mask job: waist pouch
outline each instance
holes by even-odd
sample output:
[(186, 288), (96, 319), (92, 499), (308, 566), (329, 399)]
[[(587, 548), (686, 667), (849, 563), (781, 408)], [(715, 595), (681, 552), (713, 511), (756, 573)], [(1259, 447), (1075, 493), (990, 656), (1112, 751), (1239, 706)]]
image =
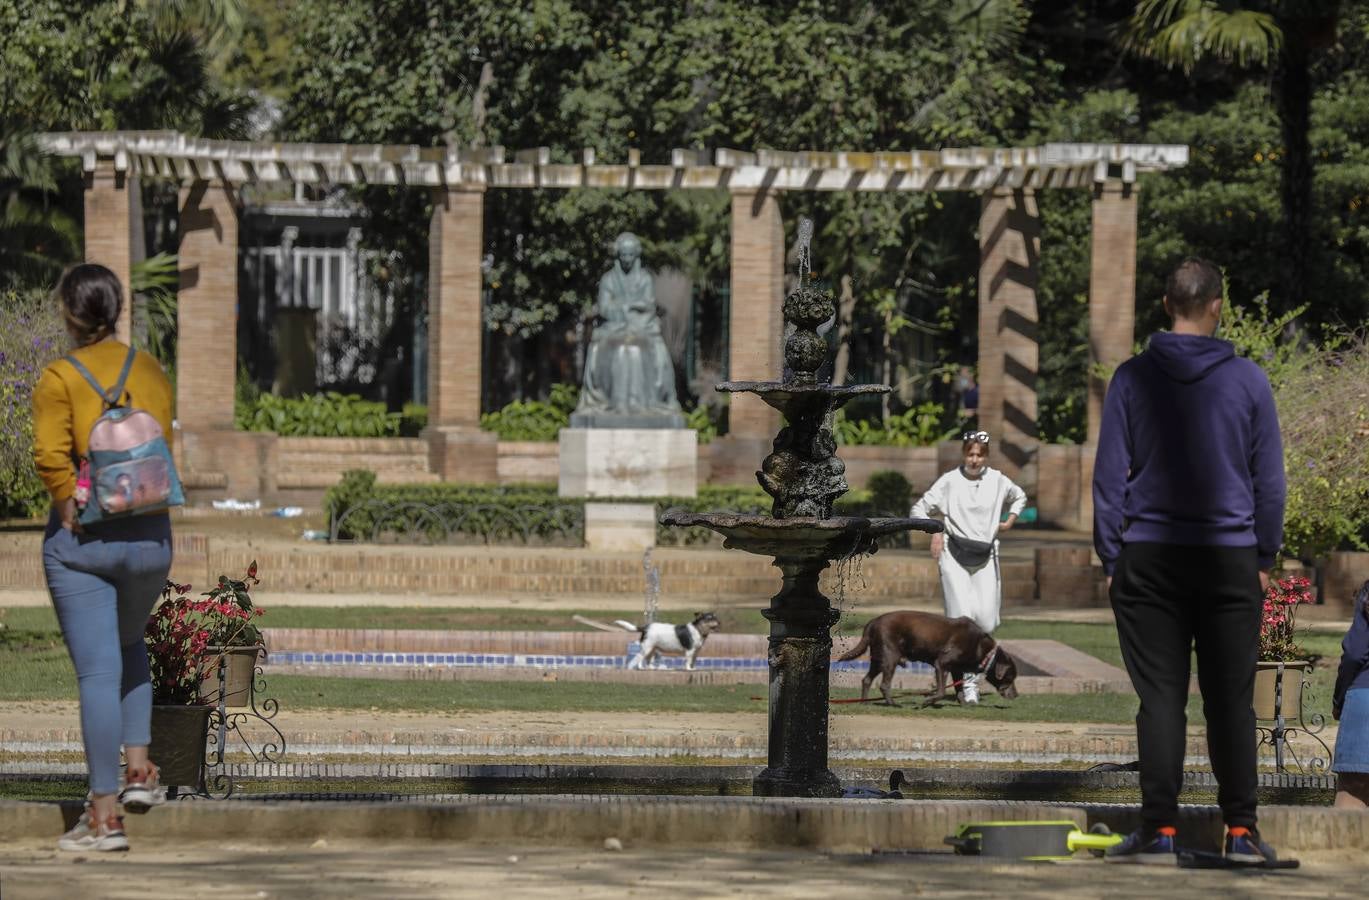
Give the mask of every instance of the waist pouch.
[(947, 544), (952, 557), (963, 567), (969, 569), (981, 567), (989, 561), (993, 551), (993, 543), (977, 541), (947, 533)]

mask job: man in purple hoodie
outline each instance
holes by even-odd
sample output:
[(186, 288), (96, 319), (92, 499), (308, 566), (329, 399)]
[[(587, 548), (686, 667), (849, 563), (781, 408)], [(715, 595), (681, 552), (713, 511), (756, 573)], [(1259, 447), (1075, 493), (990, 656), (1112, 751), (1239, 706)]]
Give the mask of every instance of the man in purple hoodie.
[(1282, 537), (1285, 485), (1279, 426), (1269, 381), (1255, 362), (1236, 356), (1232, 344), (1213, 337), (1221, 316), (1222, 273), (1210, 261), (1185, 259), (1167, 279), (1164, 305), (1173, 322), (1172, 331), (1154, 334), (1146, 351), (1118, 366), (1106, 396), (1093, 480), (1095, 547), (1106, 572), (1124, 661), (1140, 701), (1137, 724), (1143, 827), (1107, 855), (1110, 861), (1175, 864), (1174, 839), (1184, 760), (1191, 649), (1196, 649), (1210, 760), (1219, 783), (1218, 800), (1228, 829), (1223, 852), (1232, 863), (1260, 865), (1275, 855), (1256, 832), (1257, 763), (1252, 698), (1264, 588)]

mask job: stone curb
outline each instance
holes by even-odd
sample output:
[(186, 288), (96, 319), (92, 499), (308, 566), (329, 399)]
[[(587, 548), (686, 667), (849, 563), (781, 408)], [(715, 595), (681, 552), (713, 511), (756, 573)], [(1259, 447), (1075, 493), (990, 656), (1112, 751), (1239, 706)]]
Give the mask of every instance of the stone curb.
[[(466, 754), (517, 753), (551, 755), (594, 755), (616, 751), (628, 751), (635, 755), (683, 754), (692, 756), (735, 755), (766, 756), (766, 734), (701, 734), (569, 732), (549, 733), (459, 732), (445, 733), (353, 730), (332, 732), (290, 731), (287, 754), (344, 753), (395, 756), (426, 754)], [(1069, 737), (832, 738), (828, 749), (833, 759), (860, 752), (868, 758), (889, 759), (915, 758), (923, 753), (955, 753), (999, 757), (1009, 760), (1047, 755), (1082, 760), (1102, 757), (1120, 762), (1137, 758), (1135, 737), (1100, 735)], [(45, 752), (81, 749), (79, 727), (28, 732), (21, 729), (0, 729), (0, 745), (14, 752)], [(1188, 738), (1187, 759), (1195, 765), (1207, 754), (1205, 740), (1200, 736)]]
[[(535, 787), (538, 781), (621, 782), (645, 787), (667, 785), (707, 788), (749, 783), (764, 768), (759, 765), (524, 764), (354, 762), (346, 763), (289, 762), (285, 763), (228, 763), (226, 773), (235, 778), (263, 780), (311, 780), (396, 779), (396, 794), (404, 795), (405, 779), (447, 779), (494, 783), (520, 781)], [(1140, 791), (1137, 772), (1045, 769), (978, 769), (904, 766), (906, 793), (949, 788), (1023, 789), (1044, 791), (1077, 789)], [(0, 765), (0, 776), (39, 781), (85, 781), (86, 767), (83, 763), (7, 763)], [(1334, 775), (1303, 775), (1288, 773), (1259, 773), (1256, 784), (1263, 790), (1334, 791), (1338, 782)], [(891, 770), (889, 766), (837, 766), (832, 769), (843, 784), (884, 785)], [(1219, 783), (1211, 771), (1187, 771), (1183, 773), (1183, 789), (1214, 789)]]
[[(452, 797), (450, 803), (416, 802), (373, 803), (297, 801), (265, 802), (178, 802), (127, 822), (131, 837), (171, 843), (220, 842), (238, 835), (283, 845), (309, 844), (319, 840), (514, 842), (522, 844), (600, 844), (606, 837), (617, 837), (634, 846), (722, 846), (730, 849), (796, 847), (838, 852), (865, 852), (874, 849), (944, 851), (943, 838), (965, 823), (989, 821), (1072, 820), (1083, 829), (1104, 821), (1116, 832), (1131, 830), (1139, 820), (1139, 807), (1127, 804), (1052, 805), (1036, 803), (964, 801), (816, 800), (635, 796), (523, 796)], [(1262, 807), (1261, 835), (1286, 854), (1317, 850), (1369, 850), (1369, 817), (1358, 811), (1300, 807)], [(7, 842), (62, 832), (79, 813), (79, 805), (0, 801), (0, 839)], [(1181, 808), (1178, 825), (1186, 845), (1211, 849), (1221, 837), (1220, 814), (1214, 807), (1188, 806)]]

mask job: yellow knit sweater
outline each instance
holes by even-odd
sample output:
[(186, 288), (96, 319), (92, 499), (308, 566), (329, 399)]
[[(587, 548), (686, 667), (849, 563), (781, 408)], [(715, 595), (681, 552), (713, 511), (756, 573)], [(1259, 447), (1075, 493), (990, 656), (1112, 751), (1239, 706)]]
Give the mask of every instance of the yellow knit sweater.
[[(103, 402), (95, 390), (68, 361), (60, 359), (48, 364), (36, 385), (33, 397), (34, 457), (36, 468), (55, 502), (74, 495), (76, 476), (73, 458), (86, 455), (90, 430), (104, 410)], [(138, 351), (125, 385), (125, 402), (154, 416), (161, 426), (169, 447), (172, 440), (173, 392), (168, 379), (155, 359), (146, 353)], [(84, 365), (106, 390), (115, 386), (129, 347), (111, 338), (74, 351), (72, 355)]]

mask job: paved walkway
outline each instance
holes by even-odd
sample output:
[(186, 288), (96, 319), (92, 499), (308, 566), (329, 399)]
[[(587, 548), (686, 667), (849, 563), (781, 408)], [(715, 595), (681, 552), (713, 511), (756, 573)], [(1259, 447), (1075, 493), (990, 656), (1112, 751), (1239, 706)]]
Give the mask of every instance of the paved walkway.
[(633, 848), (614, 853), (591, 847), (389, 843), (323, 840), (316, 845), (279, 846), (228, 835), (221, 843), (137, 842), (130, 854), (90, 854), (82, 865), (53, 849), (50, 835), (11, 843), (0, 850), (0, 892), (6, 900), (65, 900), (72, 897), (148, 900), (197, 896), (231, 900), (242, 898), (439, 898), (499, 895), (520, 898), (610, 897), (710, 898), (714, 897), (853, 898), (891, 897), (984, 898), (1210, 897), (1222, 895), (1283, 900), (1364, 896), (1362, 851), (1304, 855), (1301, 871), (1272, 873), (1139, 869), (1086, 860), (1063, 863), (1011, 863), (934, 855), (847, 855), (794, 851), (739, 851)]

